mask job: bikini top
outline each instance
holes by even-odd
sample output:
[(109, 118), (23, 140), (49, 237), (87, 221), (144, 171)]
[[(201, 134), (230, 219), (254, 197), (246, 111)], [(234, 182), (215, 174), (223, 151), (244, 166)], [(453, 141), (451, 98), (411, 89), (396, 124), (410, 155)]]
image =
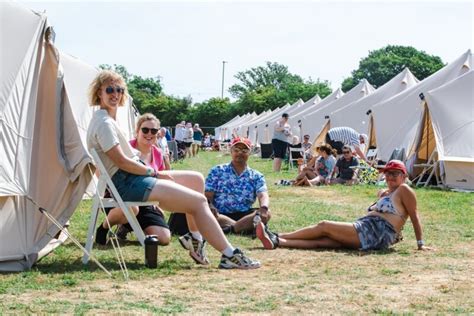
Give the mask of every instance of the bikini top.
[(368, 211), (376, 211), (382, 213), (386, 213), (396, 215), (401, 217), (404, 218), (404, 216), (399, 212), (398, 211), (393, 204), (391, 197), (392, 197), (393, 192), (383, 197), (382, 197), (377, 201), (370, 206), (369, 205)]

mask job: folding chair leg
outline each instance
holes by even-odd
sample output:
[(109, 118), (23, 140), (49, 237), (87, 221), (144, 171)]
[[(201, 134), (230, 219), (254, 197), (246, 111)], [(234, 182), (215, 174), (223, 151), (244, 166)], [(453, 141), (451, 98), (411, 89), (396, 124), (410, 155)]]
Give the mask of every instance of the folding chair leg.
[(87, 264), (89, 260), (89, 257), (87, 253), (90, 253), (92, 249), (95, 230), (95, 228), (97, 223), (99, 207), (99, 199), (95, 196), (93, 203), (93, 205), (91, 215), (91, 219), (89, 225), (85, 248), (88, 252), (83, 254), (82, 262), (83, 264)]

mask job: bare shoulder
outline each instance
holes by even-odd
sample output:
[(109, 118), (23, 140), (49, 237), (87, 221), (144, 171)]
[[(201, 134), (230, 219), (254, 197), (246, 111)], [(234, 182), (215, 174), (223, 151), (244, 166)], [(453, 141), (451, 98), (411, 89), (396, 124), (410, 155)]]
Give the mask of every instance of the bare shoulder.
[(415, 197), (416, 199), (416, 194), (414, 190), (408, 185), (405, 183), (404, 183), (400, 185), (397, 191), (403, 197)]

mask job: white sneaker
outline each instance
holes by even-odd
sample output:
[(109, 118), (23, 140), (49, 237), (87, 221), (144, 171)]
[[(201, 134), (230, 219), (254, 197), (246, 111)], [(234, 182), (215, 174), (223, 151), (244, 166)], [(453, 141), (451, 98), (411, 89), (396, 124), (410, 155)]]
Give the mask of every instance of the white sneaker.
[(189, 254), (194, 261), (198, 264), (205, 265), (210, 264), (205, 251), (206, 240), (200, 241), (194, 238), (190, 232), (178, 238), (180, 243), (183, 248), (189, 251)]
[(224, 255), (222, 255), (220, 263), (218, 268), (225, 269), (256, 269), (261, 267), (260, 262), (252, 259), (244, 255), (240, 249), (236, 248), (234, 252), (232, 257), (228, 257)]

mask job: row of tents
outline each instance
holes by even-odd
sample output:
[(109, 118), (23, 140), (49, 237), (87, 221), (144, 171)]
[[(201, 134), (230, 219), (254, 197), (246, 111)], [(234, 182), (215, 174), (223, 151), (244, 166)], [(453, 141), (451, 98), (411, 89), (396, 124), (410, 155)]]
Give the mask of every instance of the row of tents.
[[(59, 244), (62, 239), (58, 236), (59, 229), (37, 210), (41, 206), (63, 225), (69, 220), (90, 184), (95, 170), (86, 146), (86, 134), (89, 122), (96, 108), (88, 106), (87, 96), (88, 86), (99, 70), (61, 51), (51, 42), (55, 35), (45, 14), (32, 11), (16, 3), (1, 1), (0, 6), (0, 203), (0, 271), (19, 271), (27, 269)], [(118, 110), (118, 125), (132, 138), (136, 113), (130, 103)]]
[(322, 100), (317, 95), (305, 102), (299, 100), (291, 105), (287, 104), (272, 111), (263, 112), (258, 115), (254, 113), (238, 116), (215, 129), (217, 139), (222, 140), (230, 139), (233, 135), (248, 137), (254, 144), (267, 144), (271, 142), (274, 125), (283, 113), (289, 113), (293, 135), (302, 136), (309, 133), (316, 145), (320, 143), (330, 128), (347, 126), (369, 135), (369, 147), (377, 149), (377, 157), (386, 162), (395, 150), (408, 152), (407, 163), (410, 167), (412, 177), (416, 176), (431, 164), (431, 169), (440, 175), (440, 181), (445, 187), (467, 190), (474, 190), (474, 128), (473, 119), (474, 99), (473, 95), (474, 87), (472, 64), (472, 52), (468, 50), (458, 58), (424, 80), (420, 81), (406, 68), (382, 86), (376, 89), (365, 79), (345, 94), (339, 88)]

